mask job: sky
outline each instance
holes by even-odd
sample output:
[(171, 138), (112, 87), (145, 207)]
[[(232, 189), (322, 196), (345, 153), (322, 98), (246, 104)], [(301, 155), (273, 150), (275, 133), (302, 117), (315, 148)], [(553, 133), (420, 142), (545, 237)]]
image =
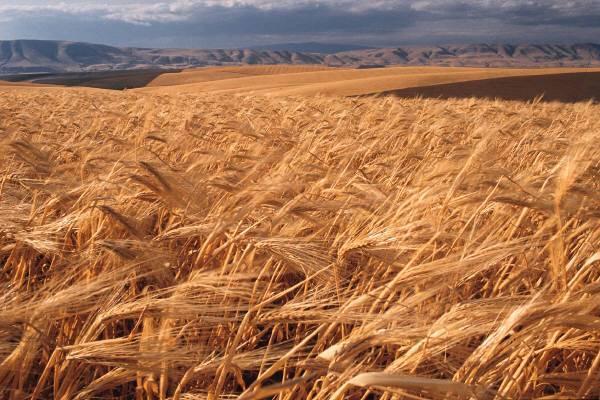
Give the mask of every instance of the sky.
[(0, 0), (0, 40), (21, 39), (44, 39), (82, 41), (122, 46), (200, 48), (234, 48), (293, 42), (316, 42), (385, 46), (511, 42), (515, 43), (555, 43), (600, 42), (600, 0), (128, 0), (67, 0), (59, 1), (37, 0)]

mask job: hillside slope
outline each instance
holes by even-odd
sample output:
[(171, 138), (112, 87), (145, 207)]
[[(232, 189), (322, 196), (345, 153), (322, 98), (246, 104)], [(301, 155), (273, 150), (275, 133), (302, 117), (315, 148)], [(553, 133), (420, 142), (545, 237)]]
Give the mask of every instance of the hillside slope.
[(561, 45), (543, 45), (523, 44), (519, 45), (499, 44), (479, 44), (451, 46), (412, 47), (388, 49), (376, 49), (355, 51), (339, 53), (326, 57), (325, 62), (330, 65), (345, 65), (356, 63), (371, 65), (389, 65), (393, 64), (408, 65), (470, 66), (485, 67), (544, 67), (587, 66), (600, 65), (600, 45), (590, 43), (567, 46)]
[(123, 48), (85, 43), (57, 41), (19, 40), (15, 41), (0, 41), (0, 73), (67, 72), (99, 71), (115, 69), (164, 68), (179, 68), (215, 65), (264, 64), (322, 64), (324, 56), (316, 54), (282, 51), (262, 51), (246, 49), (221, 50), (183, 49), (161, 49)]
[[(452, 93), (459, 94), (461, 85), (478, 81), (520, 77), (519, 86), (511, 85), (515, 98), (526, 99), (533, 98), (551, 91), (569, 95), (568, 100), (587, 100), (593, 97), (598, 98), (595, 91), (600, 80), (600, 68), (552, 68), (538, 69), (426, 67), (395, 67), (375, 69), (326, 68), (311, 66), (245, 66), (241, 67), (208, 68), (189, 70), (178, 73), (164, 74), (137, 91), (164, 94), (187, 93), (259, 94), (283, 96), (296, 95), (314, 95), (359, 96), (406, 89), (413, 89), (413, 95), (419, 95), (420, 89), (436, 85), (457, 84)], [(472, 94), (477, 97), (501, 97), (506, 91), (495, 85), (489, 85)], [(534, 77), (554, 77), (558, 75), (568, 75), (568, 84), (560, 84), (560, 79), (556, 81), (551, 78), (540, 81)], [(529, 92), (521, 90), (528, 87), (529, 78), (537, 82)], [(553, 82), (557, 83), (556, 87), (551, 87)]]
[(278, 64), (311, 64), (335, 66), (385, 66), (390, 65), (496, 67), (579, 67), (600, 66), (600, 44), (578, 44), (570, 46), (556, 45), (489, 45), (485, 44), (453, 46), (408, 47), (400, 48), (357, 50), (331, 54), (282, 50), (228, 49), (164, 49), (122, 48), (103, 45), (75, 42), (28, 40), (0, 41), (0, 74), (47, 72), (76, 72), (131, 69), (184, 68), (207, 66)]

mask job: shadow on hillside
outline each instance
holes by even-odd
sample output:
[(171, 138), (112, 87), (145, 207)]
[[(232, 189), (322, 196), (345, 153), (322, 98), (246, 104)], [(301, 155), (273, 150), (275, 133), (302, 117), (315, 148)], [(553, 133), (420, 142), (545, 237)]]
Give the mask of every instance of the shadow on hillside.
[(71, 73), (60, 73), (56, 74), (48, 73), (33, 74), (11, 75), (2, 76), (0, 79), (12, 82), (27, 82), (65, 86), (72, 86), (89, 87), (105, 89), (120, 90), (144, 87), (159, 76), (165, 73), (181, 72), (181, 70), (172, 69), (174, 70), (136, 70), (114, 71)]
[(600, 72), (582, 72), (580, 73), (569, 73), (538, 76), (507, 77), (464, 82), (395, 90), (381, 93), (383, 95), (393, 95), (405, 98), (417, 97), (446, 99), (453, 98), (480, 98), (525, 101), (529, 101), (541, 96), (543, 102), (557, 101), (567, 103), (587, 101), (600, 101)]

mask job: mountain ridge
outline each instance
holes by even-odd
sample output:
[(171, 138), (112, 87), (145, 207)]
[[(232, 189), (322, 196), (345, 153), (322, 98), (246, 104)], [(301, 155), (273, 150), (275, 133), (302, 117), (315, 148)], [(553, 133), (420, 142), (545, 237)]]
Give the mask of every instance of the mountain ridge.
[(0, 41), (0, 74), (31, 73), (53, 73), (143, 69), (176, 69), (209, 66), (275, 64), (308, 64), (344, 67), (381, 67), (392, 65), (427, 66), (498, 67), (581, 67), (600, 66), (600, 44), (584, 43), (570, 45), (550, 44), (479, 44), (432, 46), (405, 46), (393, 48), (379, 48), (343, 51), (330, 54), (279, 49), (274, 50), (248, 49), (161, 49), (112, 46), (80, 42), (33, 40)]

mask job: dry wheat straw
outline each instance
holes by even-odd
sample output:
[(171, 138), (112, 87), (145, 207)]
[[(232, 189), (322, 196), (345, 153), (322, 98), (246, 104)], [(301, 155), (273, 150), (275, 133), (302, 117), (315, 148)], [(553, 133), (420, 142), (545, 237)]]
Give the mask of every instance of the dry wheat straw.
[(592, 104), (511, 103), (501, 101), (297, 98), (149, 95), (66, 90), (12, 92), (0, 98), (0, 395), (9, 399), (199, 399), (260, 398), (297, 399), (598, 398), (600, 386), (600, 107)]

